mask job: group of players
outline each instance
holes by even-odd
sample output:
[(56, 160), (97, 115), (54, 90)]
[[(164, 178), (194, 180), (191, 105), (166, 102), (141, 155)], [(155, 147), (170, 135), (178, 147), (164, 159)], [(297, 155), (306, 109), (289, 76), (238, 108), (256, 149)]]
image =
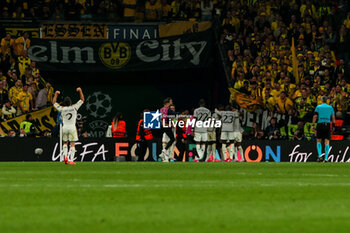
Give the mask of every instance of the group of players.
[[(163, 149), (159, 156), (164, 163), (174, 159), (173, 153), (176, 142), (176, 132), (177, 124), (172, 123), (180, 120), (185, 122), (189, 120), (198, 122), (194, 124), (183, 124), (181, 131), (186, 135), (193, 136), (196, 146), (196, 151), (195, 162), (216, 162), (221, 161), (232, 162), (245, 161), (244, 156), (243, 149), (241, 145), (243, 129), (240, 122), (240, 112), (229, 105), (224, 108), (220, 107), (216, 108), (213, 112), (208, 109), (203, 98), (199, 102), (199, 107), (194, 110), (192, 115), (177, 114), (172, 99), (168, 97), (164, 101), (164, 106), (160, 109), (163, 133), (162, 142)], [(84, 102), (85, 99), (81, 88), (77, 88), (80, 99), (77, 103), (73, 104), (69, 97), (65, 97), (61, 105), (57, 104), (57, 99), (60, 92), (56, 90), (53, 100), (53, 105), (61, 114), (61, 118), (63, 122), (62, 139), (64, 143), (63, 147), (64, 163), (74, 165), (75, 149), (75, 143), (78, 139), (76, 124), (77, 111)], [(335, 116), (333, 107), (327, 104), (327, 97), (322, 97), (322, 104), (317, 106), (313, 120), (317, 141), (318, 161), (328, 161), (330, 134), (331, 129), (330, 122), (335, 123)], [(216, 158), (217, 143), (221, 144), (221, 159)], [(208, 121), (220, 122), (222, 124), (203, 124)], [(322, 139), (325, 144), (324, 156), (322, 156)], [(70, 142), (70, 149), (68, 157), (68, 142)], [(240, 161), (237, 155), (240, 154)], [(317, 130), (315, 127), (317, 121)]]
[[(240, 161), (244, 161), (243, 150), (240, 144), (242, 141), (242, 134), (243, 130), (240, 123), (240, 113), (229, 105), (224, 110), (221, 106), (212, 113), (207, 107), (204, 100), (199, 100), (199, 107), (195, 109), (192, 116), (188, 116), (180, 115), (175, 112), (175, 107), (171, 98), (164, 99), (164, 106), (160, 109), (161, 114), (163, 134), (162, 142), (163, 148), (162, 152), (159, 156), (163, 162), (167, 162), (171, 160), (175, 160), (173, 157), (173, 153), (176, 142), (176, 124), (170, 124), (170, 121), (184, 120), (188, 117), (198, 121), (204, 122), (210, 119), (221, 122), (221, 127), (216, 129), (212, 123), (209, 127), (182, 128), (184, 134), (192, 135), (196, 144), (196, 150), (197, 154), (195, 158), (195, 162), (205, 161), (210, 162), (219, 161), (238, 162), (238, 152), (241, 156)], [(72, 101), (69, 97), (65, 97), (61, 105), (57, 103), (57, 99), (60, 92), (56, 90), (53, 100), (53, 105), (61, 114), (61, 118), (63, 122), (62, 139), (64, 144), (62, 149), (65, 163), (74, 165), (75, 147), (75, 143), (78, 139), (76, 127), (76, 118), (78, 110), (84, 102), (84, 96), (81, 88), (77, 88), (80, 98), (78, 102), (72, 105)], [(221, 160), (217, 159), (216, 154), (216, 147), (218, 140), (221, 145)], [(70, 149), (68, 153), (68, 142), (70, 142)]]
[[(199, 106), (193, 111), (193, 115), (185, 115), (186, 112), (179, 114), (175, 112), (175, 107), (171, 98), (166, 98), (164, 101), (164, 105), (160, 110), (163, 134), (162, 139), (163, 150), (159, 156), (163, 162), (174, 160), (173, 153), (176, 142), (176, 128), (176, 124), (171, 124), (170, 122), (182, 121), (186, 122), (189, 120), (199, 121), (203, 124), (193, 124), (194, 128), (190, 125), (184, 125), (181, 130), (188, 136), (192, 136), (196, 144), (196, 151), (197, 153), (194, 160), (196, 162), (217, 162), (221, 161), (232, 162), (244, 161), (243, 150), (241, 145), (243, 129), (242, 129), (240, 121), (240, 112), (229, 105), (224, 108), (220, 107), (216, 108), (213, 112), (208, 109), (203, 98), (199, 102)], [(218, 124), (210, 124), (208, 128), (202, 125), (207, 121), (220, 121), (221, 123), (219, 129), (214, 126)], [(222, 146), (218, 149), (221, 159), (217, 158), (216, 153), (218, 143)], [(240, 154), (240, 159), (239, 161), (238, 154)], [(195, 127), (199, 125), (202, 127)]]
[[(175, 107), (171, 98), (164, 99), (164, 106), (160, 109), (163, 133), (162, 141), (163, 149), (159, 156), (163, 162), (174, 160), (173, 153), (176, 142), (176, 124), (169, 124), (170, 121), (184, 120), (183, 117), (203, 122), (210, 120), (221, 121), (221, 128), (216, 128), (212, 126), (208, 127), (183, 128), (182, 131), (192, 136), (196, 144), (196, 150), (197, 154), (194, 160), (196, 162), (217, 162), (221, 161), (230, 162), (245, 162), (243, 149), (241, 145), (243, 129), (240, 122), (240, 112), (228, 104), (225, 108), (219, 107), (212, 112), (206, 107), (204, 99), (199, 101), (199, 107), (193, 111), (193, 115), (187, 116), (180, 115), (175, 112)], [(313, 119), (313, 126), (317, 140), (317, 147), (318, 157), (317, 161), (328, 161), (328, 156), (330, 148), (329, 144), (330, 142), (331, 129), (330, 124), (331, 120), (335, 125), (335, 116), (333, 107), (327, 104), (327, 97), (323, 96), (321, 104), (317, 106)], [(218, 143), (222, 145), (218, 149), (221, 159), (217, 159), (216, 152)], [(324, 155), (322, 152), (322, 141), (324, 141)], [(240, 154), (240, 161), (237, 155)]]

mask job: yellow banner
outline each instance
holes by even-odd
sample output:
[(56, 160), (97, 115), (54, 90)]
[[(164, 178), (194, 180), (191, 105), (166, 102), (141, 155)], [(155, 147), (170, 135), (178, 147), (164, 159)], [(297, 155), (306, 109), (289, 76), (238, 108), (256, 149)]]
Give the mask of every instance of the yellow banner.
[[(52, 107), (53, 106), (47, 108), (36, 111), (30, 113), (35, 121), (33, 123), (37, 131), (43, 132), (43, 131), (47, 130), (51, 131), (52, 129), (55, 125), (55, 119), (53, 118), (56, 110)], [(7, 131), (12, 130), (18, 131), (20, 127), (21, 122), (25, 120), (26, 118), (26, 114), (19, 116), (8, 120), (4, 122), (1, 122), (2, 127), (7, 130)]]
[(6, 28), (6, 33), (10, 33), (12, 37), (13, 38), (15, 39), (23, 35), (24, 32), (28, 32), (30, 38), (40, 38), (40, 32), (39, 28), (23, 28), (9, 27), (11, 28)]
[(182, 22), (177, 22), (161, 25), (158, 26), (159, 30), (159, 38), (186, 34), (189, 33), (193, 33), (205, 31), (212, 27), (212, 23), (208, 21), (204, 22), (203, 22), (202, 22), (180, 21)]
[(261, 106), (261, 102), (255, 99), (253, 99), (246, 95), (242, 93), (241, 93), (233, 88), (229, 88), (230, 94), (231, 92), (230, 98), (230, 102), (234, 101), (235, 102), (241, 107), (250, 112), (254, 111), (260, 107)]
[(41, 27), (41, 38), (46, 39), (107, 39), (107, 24), (91, 23), (44, 23)]

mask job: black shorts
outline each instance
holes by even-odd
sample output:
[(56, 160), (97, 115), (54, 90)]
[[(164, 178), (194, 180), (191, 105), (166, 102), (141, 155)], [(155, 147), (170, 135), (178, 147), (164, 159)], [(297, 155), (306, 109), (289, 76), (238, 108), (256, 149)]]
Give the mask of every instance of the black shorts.
[(330, 123), (318, 123), (316, 128), (317, 134), (316, 138), (319, 139), (326, 139), (330, 140), (331, 135), (330, 128)]

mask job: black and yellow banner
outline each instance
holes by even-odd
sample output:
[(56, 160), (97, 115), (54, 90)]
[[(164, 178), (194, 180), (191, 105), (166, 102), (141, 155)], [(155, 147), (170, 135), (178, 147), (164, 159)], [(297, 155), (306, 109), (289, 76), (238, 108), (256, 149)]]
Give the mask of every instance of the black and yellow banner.
[(40, 38), (40, 29), (38, 28), (32, 27), (34, 28), (18, 27), (8, 27), (4, 30), (6, 30), (6, 33), (10, 33), (13, 39), (15, 39), (23, 35), (24, 32), (28, 32), (30, 38)]
[(41, 38), (44, 39), (107, 39), (107, 25), (99, 23), (43, 23), (41, 27)]
[[(33, 123), (37, 131), (43, 132), (43, 131), (47, 130), (51, 131), (52, 129), (55, 125), (55, 121), (54, 117), (56, 114), (55, 115), (55, 110), (52, 106), (47, 108), (36, 111), (30, 113), (35, 121)], [(12, 130), (18, 131), (20, 127), (21, 122), (25, 120), (26, 118), (26, 114), (19, 116), (3, 122), (1, 122), (2, 127), (7, 131)]]
[(118, 41), (96, 40), (74, 40), (38, 39), (33, 41), (33, 45), (29, 50), (29, 55), (31, 59), (39, 64), (41, 70), (61, 71), (98, 72), (141, 70), (178, 69), (210, 66), (212, 58), (212, 30), (207, 30), (202, 32), (193, 33), (159, 39), (128, 41), (122, 42)]

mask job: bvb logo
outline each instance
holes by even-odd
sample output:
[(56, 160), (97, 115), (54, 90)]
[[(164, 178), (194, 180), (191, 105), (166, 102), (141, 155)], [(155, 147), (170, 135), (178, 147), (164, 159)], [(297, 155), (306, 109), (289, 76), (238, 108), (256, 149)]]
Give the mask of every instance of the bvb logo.
[(128, 63), (130, 59), (131, 55), (131, 50), (130, 46), (126, 43), (112, 42), (108, 42), (110, 43), (106, 43), (102, 44), (99, 50), (99, 56), (104, 65), (110, 68), (114, 69), (118, 69), (122, 67)]
[(108, 116), (112, 109), (112, 105), (111, 98), (108, 94), (105, 94), (101, 92), (94, 92), (93, 94), (88, 96), (86, 103), (86, 108), (90, 115), (96, 118), (104, 118)]

